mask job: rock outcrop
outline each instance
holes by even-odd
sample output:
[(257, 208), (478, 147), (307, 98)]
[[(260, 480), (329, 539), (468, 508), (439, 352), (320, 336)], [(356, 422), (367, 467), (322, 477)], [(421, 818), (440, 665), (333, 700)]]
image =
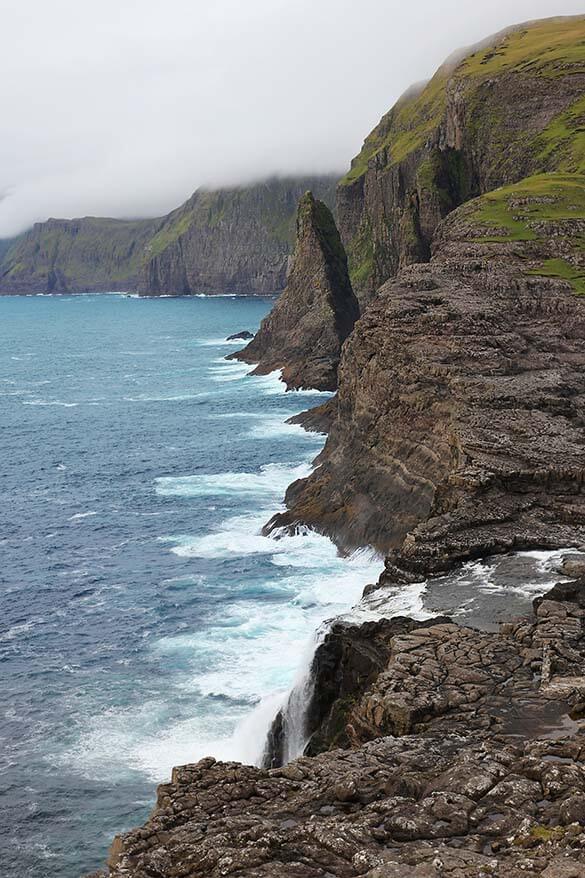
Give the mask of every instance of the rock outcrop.
[(340, 369), (337, 411), (318, 469), (308, 479), (292, 484), (287, 494), (288, 512), (277, 516), (271, 526), (307, 524), (328, 534), (346, 548), (371, 543), (390, 555), (387, 572), (394, 577), (397, 569), (421, 577), (464, 560), (514, 548), (561, 547), (585, 543), (585, 459), (583, 441), (585, 418), (585, 298), (579, 295), (585, 271), (582, 237), (585, 212), (585, 177), (546, 174), (487, 195), (452, 212), (436, 232), (432, 262), (408, 267), (380, 289), (378, 298), (367, 309), (344, 348)]
[(40, 222), (5, 248), (0, 243), (0, 294), (18, 293), (128, 291), (151, 295), (179, 295), (195, 293), (273, 294), (283, 290), (294, 240), (296, 206), (300, 196), (310, 186), (326, 203), (334, 203), (335, 176), (326, 176), (274, 179), (248, 186), (212, 191), (198, 190), (182, 207), (159, 219), (130, 221), (94, 218)]
[(338, 226), (348, 254), (352, 282), (362, 304), (373, 298), (379, 286), (408, 264), (428, 260), (436, 225), (452, 210), (469, 199), (532, 174), (555, 170), (585, 173), (582, 145), (585, 81), (584, 16), (544, 20), (517, 26), (449, 59), (426, 85), (409, 89), (372, 132), (337, 189)]
[[(421, 625), (381, 621), (369, 642), (365, 692), (339, 706), (338, 719), (347, 745), (270, 771), (207, 759), (174, 770), (171, 782), (159, 787), (156, 809), (144, 827), (115, 839), (109, 861), (109, 878), (260, 876), (279, 878), (354, 878), (413, 878), (541, 875), (545, 878), (581, 878), (585, 873), (585, 739), (583, 732), (585, 640), (584, 581), (553, 591), (537, 602), (534, 615), (503, 625), (499, 633), (483, 633), (444, 622)], [(350, 646), (340, 651), (332, 641), (332, 671), (360, 677), (365, 639), (358, 635), (353, 668)], [(340, 740), (326, 730), (320, 748)]]
[(293, 261), (286, 288), (254, 338), (245, 349), (230, 356), (245, 362), (257, 364), (255, 374), (264, 374), (282, 368), (282, 378), (289, 388), (312, 388), (326, 391), (335, 390), (337, 383), (337, 371), (343, 342), (350, 334), (359, 315), (359, 307), (349, 280), (346, 256), (332, 215), (326, 205), (307, 191), (300, 200), (297, 217), (297, 234)]

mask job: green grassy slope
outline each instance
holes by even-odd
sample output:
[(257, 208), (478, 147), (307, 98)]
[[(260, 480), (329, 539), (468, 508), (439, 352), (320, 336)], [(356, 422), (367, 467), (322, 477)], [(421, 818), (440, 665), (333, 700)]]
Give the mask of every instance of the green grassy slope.
[[(491, 45), (471, 53), (453, 67), (449, 62), (442, 66), (424, 88), (400, 99), (365, 140), (362, 150), (352, 163), (352, 167), (342, 180), (342, 185), (352, 183), (367, 171), (369, 161), (384, 149), (388, 149), (388, 163), (393, 164), (401, 162), (411, 153), (424, 145), (443, 118), (447, 103), (447, 85), (451, 83), (465, 90), (469, 97), (486, 80), (514, 72), (528, 76), (560, 77), (585, 70), (585, 17), (581, 18), (547, 19), (512, 30), (498, 39)], [(548, 128), (542, 144), (543, 157), (559, 149), (562, 153), (563, 170), (585, 171), (585, 95), (567, 113), (563, 113)]]

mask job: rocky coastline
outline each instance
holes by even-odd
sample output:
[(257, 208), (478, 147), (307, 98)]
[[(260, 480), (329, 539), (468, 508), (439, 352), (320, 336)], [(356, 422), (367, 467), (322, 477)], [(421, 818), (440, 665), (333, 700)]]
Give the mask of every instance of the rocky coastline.
[[(143, 827), (115, 838), (108, 863), (108, 878), (355, 878), (476, 878), (480, 876), (568, 878), (585, 877), (585, 296), (585, 168), (583, 160), (584, 17), (519, 26), (452, 60), (424, 87), (403, 98), (375, 129), (338, 189), (339, 238), (348, 249), (348, 264), (337, 247), (322, 247), (317, 223), (299, 224), (296, 256), (286, 293), (240, 358), (267, 371), (279, 367), (288, 386), (337, 390), (337, 395), (296, 422), (329, 435), (312, 474), (288, 487), (285, 510), (266, 524), (266, 534), (311, 527), (331, 537), (342, 552), (373, 545), (386, 559), (380, 579), (365, 591), (382, 596), (376, 620), (333, 620), (313, 656), (303, 709), (303, 753), (288, 762), (287, 703), (272, 723), (261, 768), (209, 760), (176, 768), (170, 782), (159, 787), (156, 808)], [(472, 560), (536, 549), (566, 549), (556, 585), (534, 601), (531, 611), (491, 629), (442, 614), (421, 620), (383, 613), (383, 591), (427, 582)], [(334, 334), (333, 300), (351, 301), (352, 284), (360, 304), (348, 332)], [(328, 279), (319, 301), (307, 294), (315, 277)]]
[(327, 685), (335, 678), (337, 691), (322, 690), (320, 719), (306, 756), (279, 768), (257, 768), (207, 759), (174, 770), (171, 782), (159, 787), (156, 807), (145, 827), (115, 839), (109, 861), (110, 878), (164, 876), (285, 876), (308, 878), (367, 876), (373, 878), (500, 875), (510, 878), (531, 874), (552, 878), (581, 878), (585, 873), (585, 675), (585, 578), (557, 586), (535, 602), (533, 614), (504, 624), (497, 633), (480, 632), (441, 618), (418, 624), (406, 619), (383, 620), (370, 626), (334, 626), (315, 661)]

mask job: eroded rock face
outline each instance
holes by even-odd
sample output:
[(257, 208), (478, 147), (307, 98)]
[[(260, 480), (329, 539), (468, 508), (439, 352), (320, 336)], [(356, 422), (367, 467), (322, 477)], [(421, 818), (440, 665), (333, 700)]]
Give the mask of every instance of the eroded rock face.
[[(422, 577), (464, 560), (517, 548), (554, 548), (585, 543), (584, 449), (585, 401), (585, 301), (566, 280), (537, 275), (549, 265), (551, 256), (579, 239), (580, 220), (535, 220), (520, 228), (526, 239), (509, 241), (509, 233), (485, 225), (494, 205), (479, 201), (455, 210), (438, 230), (432, 262), (408, 267), (380, 289), (379, 296), (366, 310), (344, 348), (340, 369), (337, 412), (319, 467), (310, 478), (294, 483), (287, 492), (288, 513), (277, 516), (272, 525), (310, 524), (349, 548), (370, 543), (389, 554), (388, 575), (399, 580), (404, 574)], [(566, 252), (568, 271), (584, 257), (575, 243)], [(526, 196), (529, 211), (542, 208), (541, 196)], [(520, 209), (510, 194), (508, 206), (516, 217)]]
[[(345, 709), (350, 747), (299, 759), (280, 769), (265, 770), (207, 759), (175, 770), (170, 784), (161, 785), (153, 815), (143, 828), (115, 839), (109, 863), (110, 878), (164, 878), (239, 876), (250, 878), (354, 878), (406, 878), (502, 876), (512, 878), (534, 873), (549, 878), (585, 876), (585, 739), (579, 720), (585, 688), (584, 581), (539, 600), (535, 615), (502, 626), (501, 633), (483, 634), (443, 622), (422, 626), (396, 619), (394, 633), (386, 620), (359, 643), (369, 642), (376, 656), (367, 661), (368, 686), (360, 699)], [(340, 661), (349, 674), (350, 652), (333, 650), (333, 673)], [(363, 647), (356, 651), (354, 672), (363, 665)]]
[(213, 191), (198, 190), (186, 203), (165, 218), (157, 234), (148, 245), (139, 291), (146, 295), (156, 295), (166, 293), (223, 293), (268, 295), (279, 293), (284, 289), (295, 238), (296, 203), (309, 187), (326, 203), (333, 204), (335, 177), (326, 175), (296, 178), (277, 178), (253, 185)]
[(289, 388), (312, 388), (320, 390), (334, 390), (337, 385), (337, 371), (342, 344), (351, 332), (359, 314), (359, 307), (351, 287), (347, 270), (347, 260), (332, 216), (326, 205), (307, 192), (300, 201), (297, 219), (297, 238), (292, 266), (286, 288), (254, 338), (244, 350), (230, 356), (248, 363), (257, 363), (256, 373), (264, 374), (277, 369), (283, 369), (282, 377)]

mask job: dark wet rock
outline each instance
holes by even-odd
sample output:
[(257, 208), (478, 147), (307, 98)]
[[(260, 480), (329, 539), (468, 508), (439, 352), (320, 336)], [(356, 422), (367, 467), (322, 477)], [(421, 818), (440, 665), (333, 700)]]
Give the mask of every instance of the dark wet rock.
[[(537, 606), (536, 614), (509, 622), (497, 633), (479, 632), (444, 621), (385, 620), (360, 626), (336, 625), (322, 648), (317, 664), (316, 690), (322, 688), (321, 745), (332, 747), (311, 758), (305, 756), (281, 768), (267, 770), (209, 759), (175, 769), (170, 783), (159, 787), (156, 809), (144, 827), (115, 839), (108, 864), (111, 878), (165, 878), (237, 876), (244, 878), (354, 878), (405, 878), (503, 876), (511, 878), (532, 874), (548, 878), (585, 876), (585, 732), (568, 716), (576, 682), (585, 664), (585, 610), (565, 592), (559, 601), (552, 589)], [(356, 693), (339, 723), (331, 727), (332, 705), (343, 702), (346, 692)], [(541, 672), (546, 661), (551, 667), (550, 683), (543, 682)], [(560, 699), (554, 683), (567, 683), (566, 697)]]
[(345, 253), (331, 213), (325, 204), (308, 192), (300, 200), (297, 219), (297, 237), (292, 265), (285, 290), (251, 342), (244, 350), (229, 356), (250, 363), (257, 363), (255, 374), (264, 374), (282, 368), (282, 378), (289, 389), (309, 388), (332, 391), (337, 387), (337, 371), (342, 345), (351, 332), (359, 314), (359, 307), (350, 284)]
[(573, 578), (578, 578), (585, 577), (585, 554), (580, 553), (578, 554), (573, 553), (564, 555), (558, 571), (566, 576)]
[(227, 337), (226, 341), (241, 340), (249, 340), (254, 338), (254, 333), (250, 332), (246, 330), (244, 330), (237, 333), (231, 335)]
[(331, 428), (337, 413), (337, 398), (333, 397), (324, 403), (311, 409), (302, 412), (288, 419), (286, 423), (302, 426), (306, 431), (327, 434)]

